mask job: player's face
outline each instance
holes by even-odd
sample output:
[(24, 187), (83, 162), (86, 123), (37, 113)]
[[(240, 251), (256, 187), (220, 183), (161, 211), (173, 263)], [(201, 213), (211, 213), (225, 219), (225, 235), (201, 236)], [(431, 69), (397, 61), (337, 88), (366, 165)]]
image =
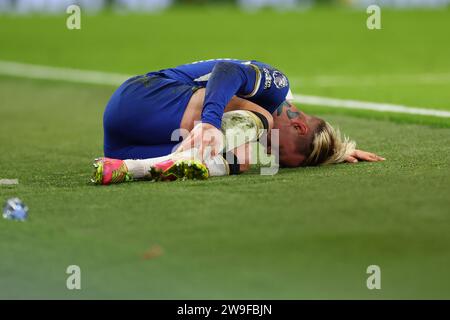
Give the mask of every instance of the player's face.
[(311, 143), (317, 128), (321, 121), (321, 119), (306, 114), (302, 112), (299, 112), (299, 116), (295, 119), (290, 119), (290, 122), (286, 122), (285, 125), (280, 125), (280, 164), (289, 167), (298, 167), (302, 165), (309, 155)]
[(299, 145), (306, 144), (305, 140), (305, 136), (308, 130), (307, 124), (298, 111), (296, 118), (283, 117), (278, 121), (275, 122), (275, 126), (279, 131), (279, 158), (281, 166), (290, 167), (298, 167), (305, 159), (304, 155), (299, 150)]

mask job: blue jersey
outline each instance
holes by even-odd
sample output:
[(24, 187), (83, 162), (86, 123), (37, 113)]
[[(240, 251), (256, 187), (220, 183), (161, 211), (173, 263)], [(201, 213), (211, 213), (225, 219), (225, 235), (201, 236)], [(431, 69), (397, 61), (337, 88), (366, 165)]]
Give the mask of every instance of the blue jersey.
[(104, 146), (105, 156), (120, 159), (139, 159), (155, 157), (166, 155), (172, 152), (179, 141), (173, 138), (173, 134), (180, 126), (184, 113), (193, 93), (200, 87), (206, 88), (204, 104), (201, 118), (202, 122), (209, 123), (220, 129), (224, 109), (234, 95), (244, 98), (253, 102), (273, 113), (280, 104), (290, 97), (289, 82), (287, 78), (281, 71), (261, 62), (226, 59), (217, 59), (191, 63), (138, 76), (128, 79), (114, 92), (107, 105), (103, 116), (104, 128)]
[(161, 70), (157, 72), (153, 72), (148, 74), (158, 74), (171, 79), (179, 81), (188, 85), (207, 88), (202, 116), (202, 122), (211, 123), (220, 129), (222, 116), (225, 107), (231, 99), (233, 95), (246, 99), (255, 103), (264, 108), (272, 114), (280, 104), (290, 97), (289, 80), (281, 71), (269, 65), (253, 60), (221, 59), (212, 59), (183, 65), (173, 68)]

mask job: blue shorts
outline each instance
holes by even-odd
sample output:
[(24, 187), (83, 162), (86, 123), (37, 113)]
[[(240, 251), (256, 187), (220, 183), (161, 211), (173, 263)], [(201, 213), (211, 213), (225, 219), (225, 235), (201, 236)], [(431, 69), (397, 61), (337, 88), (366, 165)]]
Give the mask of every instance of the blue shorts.
[(174, 130), (179, 129), (184, 112), (191, 97), (196, 88), (176, 80), (170, 79), (154, 73), (150, 73), (146, 75), (137, 76), (129, 79), (120, 86), (111, 97), (106, 107), (103, 118), (104, 134), (104, 156), (119, 159), (142, 159), (163, 156), (171, 153), (179, 141), (172, 141), (171, 137)]

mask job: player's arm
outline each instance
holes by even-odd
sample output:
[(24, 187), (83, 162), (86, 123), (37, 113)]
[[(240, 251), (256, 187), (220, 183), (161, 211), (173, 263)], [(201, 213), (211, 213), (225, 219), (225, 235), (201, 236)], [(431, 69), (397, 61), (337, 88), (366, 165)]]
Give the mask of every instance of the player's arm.
[(265, 118), (268, 123), (268, 128), (266, 129), (271, 130), (273, 127), (273, 118), (271, 114), (265, 109), (254, 103), (245, 99), (240, 98), (235, 96), (233, 96), (229, 103), (227, 105), (225, 109), (225, 112), (233, 111), (238, 110), (245, 110), (250, 111), (256, 114), (258, 114)]
[(201, 119), (203, 123), (208, 123), (220, 129), (222, 117), (226, 106), (235, 95), (246, 96), (250, 96), (257, 88), (257, 78), (259, 71), (254, 66), (238, 63), (226, 61), (222, 61), (217, 63), (213, 69), (209, 80), (206, 86), (205, 99)]
[(226, 61), (220, 61), (214, 67), (206, 87), (205, 99), (201, 119), (202, 123), (194, 128), (189, 136), (182, 143), (179, 150), (189, 149), (196, 145), (199, 148), (200, 154), (204, 154), (204, 149), (209, 145), (212, 149), (212, 155), (216, 154), (221, 148), (220, 141), (222, 141), (220, 132), (222, 117), (226, 106), (235, 95), (246, 96), (251, 96), (257, 90), (260, 79), (259, 71), (251, 65), (246, 65), (238, 63)]

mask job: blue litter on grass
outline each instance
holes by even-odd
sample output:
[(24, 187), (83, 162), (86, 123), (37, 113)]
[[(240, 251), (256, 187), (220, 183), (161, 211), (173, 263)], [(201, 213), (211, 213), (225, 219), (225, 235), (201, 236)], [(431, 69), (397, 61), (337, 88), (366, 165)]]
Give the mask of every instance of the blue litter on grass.
[(11, 198), (6, 201), (6, 202), (3, 209), (3, 218), (11, 220), (25, 221), (27, 219), (28, 215), (28, 207), (18, 198)]

